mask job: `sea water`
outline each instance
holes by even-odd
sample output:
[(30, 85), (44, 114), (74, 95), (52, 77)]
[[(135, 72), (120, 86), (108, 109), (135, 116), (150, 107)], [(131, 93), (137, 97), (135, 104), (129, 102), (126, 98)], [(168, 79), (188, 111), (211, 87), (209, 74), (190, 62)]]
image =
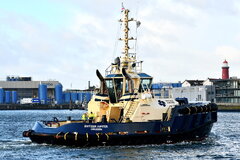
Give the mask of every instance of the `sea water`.
[(131, 159), (145, 160), (150, 159), (154, 160), (159, 159), (226, 159), (233, 160), (238, 159), (240, 160), (240, 112), (222, 112), (218, 113), (218, 122), (214, 124), (212, 131), (206, 140), (199, 142), (185, 142), (174, 144), (152, 145), (130, 146), (107, 146), (82, 148), (62, 146), (32, 143), (29, 138), (22, 137), (22, 132), (26, 130), (31, 129), (36, 121), (47, 120), (52, 120), (52, 117), (56, 117), (60, 120), (66, 120), (69, 115), (74, 119), (81, 119), (81, 114), (85, 111), (77, 110), (24, 110), (18, 111), (0, 111), (0, 159), (3, 160), (42, 160), (46, 159), (51, 160), (55, 160), (96, 159), (122, 159), (126, 160)]

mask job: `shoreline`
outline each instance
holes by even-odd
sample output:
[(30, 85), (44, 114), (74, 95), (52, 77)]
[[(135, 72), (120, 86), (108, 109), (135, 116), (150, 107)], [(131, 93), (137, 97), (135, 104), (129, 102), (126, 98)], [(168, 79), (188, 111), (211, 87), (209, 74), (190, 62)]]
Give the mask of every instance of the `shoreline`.
[(74, 105), (70, 106), (69, 104), (61, 105), (40, 105), (42, 104), (28, 105), (12, 104), (1, 104), (0, 106), (0, 110), (57, 110), (55, 109), (63, 110), (68, 109), (72, 110), (73, 109), (84, 110), (84, 107), (83, 107), (79, 105)]
[(221, 105), (219, 103), (218, 107), (218, 111), (221, 112), (240, 112), (240, 105), (231, 105), (233, 104)]

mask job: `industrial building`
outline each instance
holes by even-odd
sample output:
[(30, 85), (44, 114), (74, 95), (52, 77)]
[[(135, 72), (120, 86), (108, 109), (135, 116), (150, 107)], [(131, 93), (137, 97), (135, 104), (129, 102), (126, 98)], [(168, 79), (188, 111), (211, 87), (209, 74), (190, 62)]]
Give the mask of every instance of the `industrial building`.
[(177, 87), (181, 87), (182, 86), (181, 82), (176, 83), (164, 82), (160, 82), (158, 83), (153, 83), (151, 87), (152, 91), (154, 96), (157, 96), (161, 98), (172, 98), (172, 89)]
[(87, 90), (69, 90), (63, 91), (63, 87), (61, 83), (58, 81), (32, 81), (32, 77), (11, 77), (7, 76), (6, 81), (0, 81), (0, 103), (1, 105), (8, 104), (35, 104), (54, 105), (52, 104), (63, 105), (69, 104), (76, 105), (83, 105), (81, 104), (86, 103), (91, 100), (92, 95), (91, 88)]
[(44, 84), (47, 85), (47, 92), (48, 98), (54, 98), (54, 90), (56, 85), (60, 83), (61, 82), (55, 81), (32, 81), (32, 78), (30, 77), (7, 77), (6, 81), (0, 81), (0, 88), (4, 89), (4, 91), (16, 91), (19, 99), (26, 98), (34, 98), (39, 97), (39, 94), (38, 89), (40, 84)]

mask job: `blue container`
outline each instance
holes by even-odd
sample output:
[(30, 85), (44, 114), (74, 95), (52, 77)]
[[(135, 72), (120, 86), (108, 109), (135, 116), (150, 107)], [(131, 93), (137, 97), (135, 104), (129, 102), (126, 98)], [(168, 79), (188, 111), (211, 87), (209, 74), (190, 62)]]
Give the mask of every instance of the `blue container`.
[(12, 102), (13, 104), (17, 104), (18, 97), (17, 92), (18, 91), (12, 91)]
[(78, 94), (76, 93), (71, 93), (71, 99), (74, 104), (78, 99)]
[(79, 102), (82, 103), (81, 94), (81, 92), (77, 93), (78, 98), (77, 96)]
[(85, 94), (86, 98), (86, 102), (89, 102), (91, 100), (92, 94), (90, 92), (86, 92)]
[(81, 102), (81, 93), (79, 93), (81, 92), (77, 93), (77, 97), (79, 102)]
[(4, 102), (4, 89), (0, 88), (0, 104), (3, 104)]
[(41, 104), (47, 104), (47, 85), (45, 84), (40, 84), (39, 87), (39, 98), (41, 102)]
[(77, 94), (77, 98), (80, 103), (82, 103), (81, 94), (81, 92), (80, 92), (78, 93)]
[(10, 104), (11, 102), (11, 91), (5, 91), (5, 104)]
[(81, 97), (82, 102), (86, 102), (86, 93), (84, 92), (82, 92)]
[(71, 95), (69, 92), (65, 92), (65, 98), (64, 96), (65, 100), (64, 102), (66, 103), (70, 103)]
[(65, 103), (65, 93), (62, 93), (62, 103)]
[(61, 84), (57, 84), (55, 87), (55, 99), (57, 104), (62, 104), (63, 102), (63, 95), (62, 88), (63, 88)]

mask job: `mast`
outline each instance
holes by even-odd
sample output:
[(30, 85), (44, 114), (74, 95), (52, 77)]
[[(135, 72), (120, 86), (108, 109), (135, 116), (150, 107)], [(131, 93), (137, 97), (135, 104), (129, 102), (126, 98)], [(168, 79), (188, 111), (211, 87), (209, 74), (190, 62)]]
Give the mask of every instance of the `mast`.
[[(130, 48), (129, 45), (129, 41), (132, 40), (137, 40), (136, 38), (130, 37), (129, 36), (129, 30), (130, 32), (129, 26), (129, 22), (134, 21), (136, 21), (136, 29), (141, 25), (140, 21), (137, 21), (132, 18), (129, 18), (129, 14), (130, 10), (129, 9), (125, 9), (122, 3), (122, 11), (123, 15), (122, 18), (118, 21), (121, 23), (123, 23), (123, 37), (118, 39), (119, 40), (124, 42), (123, 52), (121, 53), (124, 55), (119, 58), (119, 57), (116, 58), (114, 63), (111, 64), (105, 71), (105, 75), (114, 74), (121, 74), (123, 68), (124, 69), (125, 69), (127, 73), (141, 73), (142, 71), (142, 62), (144, 61), (137, 62), (136, 59), (136, 54), (135, 52), (131, 53), (129, 53)], [(136, 47), (136, 44), (135, 45)]]
[(130, 47), (129, 46), (129, 40), (136, 40), (132, 37), (129, 38), (129, 30), (130, 30), (128, 26), (130, 26), (127, 24), (131, 21), (135, 21), (134, 20), (133, 18), (129, 18), (129, 12), (131, 12), (127, 9), (124, 9), (124, 14), (123, 18), (119, 20), (119, 22), (123, 22), (124, 24), (124, 30), (123, 28), (124, 34), (124, 38), (119, 38), (119, 40), (124, 41), (124, 46), (123, 50), (124, 50), (123, 54), (124, 54), (122, 58), (121, 57), (122, 68), (124, 68), (128, 70), (129, 72), (132, 68), (130, 64), (131, 62), (131, 64), (136, 61), (135, 56), (130, 56), (129, 51)]

